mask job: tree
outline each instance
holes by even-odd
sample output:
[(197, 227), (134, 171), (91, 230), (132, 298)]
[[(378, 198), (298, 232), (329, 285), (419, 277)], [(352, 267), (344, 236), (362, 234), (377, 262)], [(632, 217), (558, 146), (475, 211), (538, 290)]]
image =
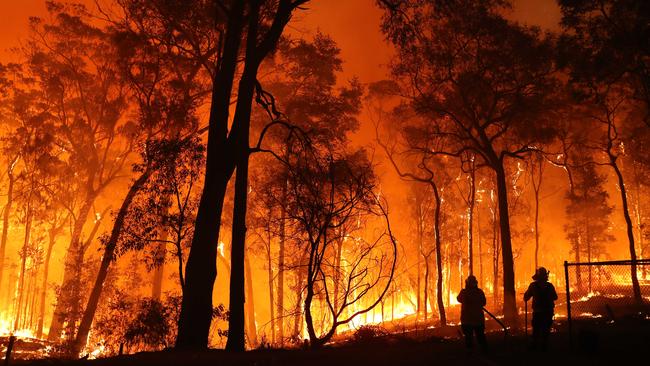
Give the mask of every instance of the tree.
[(532, 155), (530, 163), (530, 177), (534, 195), (535, 202), (534, 217), (534, 230), (535, 238), (534, 261), (534, 266), (536, 270), (539, 267), (538, 262), (540, 243), (540, 232), (539, 228), (540, 210), (540, 193), (543, 180), (544, 166), (544, 160), (541, 154), (537, 153)]
[[(219, 233), (221, 215), (227, 184), (237, 165), (238, 172), (235, 187), (235, 202), (233, 216), (232, 260), (230, 297), (231, 301), (229, 334), (227, 348), (231, 350), (244, 350), (244, 252), (248, 170), (251, 104), (257, 84), (257, 72), (260, 64), (275, 47), (294, 10), (306, 1), (300, 0), (280, 0), (279, 2), (269, 1), (254, 1), (245, 13), (245, 3), (236, 1), (228, 8), (220, 9), (218, 14), (228, 14), (223, 41), (223, 52), (212, 80), (213, 89), (208, 130), (208, 138), (204, 188), (199, 205), (192, 243), (186, 267), (186, 290), (184, 294), (179, 324), (177, 348), (206, 348), (212, 311), (212, 289), (216, 273), (216, 244)], [(246, 38), (243, 69), (237, 90), (236, 104), (232, 128), (228, 130), (231, 97), (244, 33)]]
[(266, 156), (266, 160), (255, 160), (255, 164), (263, 169), (256, 176), (262, 175), (265, 179), (257, 185), (267, 186), (273, 192), (266, 203), (276, 208), (277, 216), (273, 221), (274, 231), (278, 238), (277, 306), (276, 311), (279, 344), (284, 343), (285, 319), (285, 285), (286, 253), (290, 250), (287, 232), (292, 229), (288, 226), (285, 202), (289, 191), (287, 166), (280, 161), (287, 161), (299, 144), (296, 140), (308, 135), (312, 143), (336, 149), (342, 148), (347, 142), (347, 134), (358, 127), (356, 116), (359, 112), (359, 105), (363, 87), (354, 79), (346, 86), (337, 86), (337, 72), (342, 71), (342, 62), (339, 49), (334, 41), (326, 35), (318, 33), (311, 39), (282, 39), (275, 55), (261, 66), (265, 76), (262, 80), (269, 95), (273, 96), (275, 108), (293, 128), (267, 130), (268, 112), (265, 108), (255, 108), (252, 121), (254, 129), (264, 133), (264, 150), (272, 151), (274, 155)]
[(567, 57), (579, 63), (578, 67), (571, 67), (570, 74), (573, 82), (588, 84), (593, 82), (607, 84), (619, 84), (628, 98), (640, 103), (640, 119), (650, 126), (650, 65), (649, 61), (650, 49), (647, 40), (650, 30), (650, 4), (644, 1), (626, 0), (560, 0), (559, 4), (562, 12), (562, 25), (564, 32), (561, 47)]
[[(50, 340), (58, 340), (63, 326), (67, 322), (68, 336), (72, 336), (81, 312), (78, 305), (82, 296), (81, 292), (80, 273), (87, 248), (81, 240), (84, 227), (96, 198), (121, 174), (133, 147), (130, 138), (122, 139), (118, 137), (130, 135), (129, 125), (121, 118), (127, 107), (124, 97), (125, 83), (116, 69), (114, 49), (107, 46), (109, 34), (86, 21), (90, 16), (84, 7), (48, 2), (47, 8), (52, 17), (48, 22), (34, 17), (31, 22), (32, 36), (25, 50), (31, 76), (39, 86), (43, 93), (42, 101), (52, 113), (57, 131), (57, 143), (66, 153), (65, 161), (79, 176), (73, 183), (81, 196), (73, 216), (74, 223), (70, 243), (67, 250), (63, 283), (48, 336)], [(64, 311), (65, 304), (72, 304), (72, 311)]]
[[(172, 234), (179, 265), (180, 288), (184, 288), (182, 247), (188, 231), (187, 222), (191, 209), (190, 195), (198, 174), (198, 164), (202, 162), (203, 149), (195, 141), (198, 125), (196, 110), (204, 99), (205, 87), (199, 80), (199, 72), (203, 66), (202, 61), (180, 55), (153, 41), (138, 31), (129, 28), (130, 24), (122, 24), (114, 36), (115, 42), (111, 45), (119, 55), (119, 66), (137, 102), (139, 117), (137, 121), (139, 134), (130, 137), (134, 140), (141, 139), (141, 164), (134, 164), (134, 169), (139, 175), (132, 183), (117, 213), (111, 233), (105, 242), (103, 258), (76, 337), (73, 352), (78, 353), (84, 348), (110, 265), (115, 258), (122, 231), (127, 221), (131, 205), (141, 191), (150, 187), (149, 181), (153, 175), (158, 187), (157, 193), (163, 201), (173, 199), (180, 216), (171, 218), (168, 212), (157, 210), (161, 218), (170, 218), (172, 233), (165, 228), (158, 231), (156, 226), (140, 228), (152, 232), (160, 231), (165, 236)], [(131, 248), (143, 248), (142, 242), (153, 240), (146, 233), (136, 236), (136, 243), (131, 243)], [(149, 202), (152, 209), (162, 206), (169, 210), (169, 205)]]
[[(304, 237), (308, 259), (304, 313), (311, 346), (315, 348), (322, 346), (333, 336), (337, 328), (352, 321), (355, 317), (370, 311), (379, 304), (389, 288), (394, 274), (397, 257), (397, 250), (384, 202), (377, 196), (372, 167), (361, 150), (350, 154), (329, 152), (313, 153), (307, 151), (291, 160), (290, 179), (291, 192), (288, 213), (291, 220), (295, 220)], [(372, 217), (384, 220), (385, 230), (369, 239), (364, 239), (360, 231), (360, 223)], [(326, 313), (319, 332), (313, 308), (317, 300), (323, 301)], [(340, 254), (343, 249), (347, 255), (341, 261)], [(352, 220), (357, 220), (356, 225), (349, 225)], [(349, 241), (345, 249), (339, 247)], [(333, 286), (341, 291), (332, 291)], [(339, 285), (333, 285), (339, 280)]]
[[(507, 2), (499, 1), (405, 1), (394, 4), (383, 2), (387, 12), (383, 19), (382, 29), (397, 49), (393, 72), (416, 112), (431, 122), (420, 126), (418, 147), (424, 153), (459, 157), (469, 151), (476, 156), (478, 166), (486, 166), (494, 171), (498, 195), (500, 232), (503, 262), (504, 313), (508, 322), (514, 324), (517, 319), (513, 252), (508, 207), (508, 189), (504, 162), (509, 158), (521, 159), (538, 144), (547, 141), (552, 135), (546, 111), (554, 81), (551, 76), (553, 65), (551, 40), (540, 35), (539, 31), (506, 21), (499, 13)], [(435, 136), (445, 139), (440, 150), (431, 150), (429, 142)]]
[[(579, 165), (575, 166), (572, 170), (575, 188), (567, 193), (566, 197), (569, 202), (565, 209), (570, 222), (564, 228), (568, 240), (574, 244), (572, 250), (575, 254), (575, 262), (580, 262), (584, 255), (589, 263), (606, 253), (605, 244), (614, 240), (614, 238), (609, 231), (610, 219), (613, 208), (607, 204), (609, 196), (603, 187), (606, 180), (604, 176), (598, 173), (595, 165), (583, 162)], [(592, 286), (592, 269), (589, 265), (588, 280), (588, 291), (591, 292)], [(583, 287), (579, 276), (576, 280), (578, 289)]]

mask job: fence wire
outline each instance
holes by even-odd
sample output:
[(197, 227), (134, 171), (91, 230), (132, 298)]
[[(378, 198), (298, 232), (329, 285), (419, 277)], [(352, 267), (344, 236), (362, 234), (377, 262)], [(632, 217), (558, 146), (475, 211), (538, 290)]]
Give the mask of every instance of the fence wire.
[[(564, 262), (566, 294), (566, 312), (570, 333), (573, 323), (591, 319), (598, 319), (612, 324), (618, 320), (640, 317), (645, 318), (650, 317), (650, 259), (633, 261), (627, 260), (619, 261), (572, 263)], [(634, 266), (636, 266), (636, 273), (639, 284), (640, 298), (635, 297), (632, 276)]]

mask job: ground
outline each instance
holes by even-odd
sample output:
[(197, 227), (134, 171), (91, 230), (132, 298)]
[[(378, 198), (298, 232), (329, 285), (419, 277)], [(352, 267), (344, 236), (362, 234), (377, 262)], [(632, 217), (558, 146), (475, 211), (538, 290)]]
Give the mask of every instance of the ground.
[(232, 354), (219, 350), (196, 352), (177, 352), (173, 351), (151, 352), (87, 361), (42, 360), (25, 363), (17, 361), (11, 364), (48, 365), (86, 365), (93, 366), (116, 365), (121, 366), (182, 365), (195, 366), (204, 365), (235, 366), (308, 365), (312, 366), (381, 365), (597, 365), (637, 365), (648, 364), (650, 344), (650, 319), (638, 318), (633, 321), (611, 323), (594, 319), (574, 325), (573, 347), (569, 346), (568, 332), (565, 325), (559, 325), (553, 333), (548, 352), (528, 351), (528, 338), (523, 334), (511, 335), (505, 339), (502, 332), (491, 332), (488, 337), (490, 349), (486, 355), (477, 350), (468, 351), (457, 334), (457, 327), (449, 327), (446, 337), (421, 336), (417, 340), (413, 336), (391, 335), (355, 343), (329, 347), (319, 350), (257, 350), (239, 354)]

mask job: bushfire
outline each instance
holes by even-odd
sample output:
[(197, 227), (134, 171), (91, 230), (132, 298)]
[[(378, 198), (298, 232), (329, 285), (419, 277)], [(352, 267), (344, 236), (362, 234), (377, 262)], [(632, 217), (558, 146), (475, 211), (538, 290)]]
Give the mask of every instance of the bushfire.
[[(0, 25), (0, 262), (0, 345), (5, 358), (75, 360), (172, 351), (222, 354), (253, 358), (280, 350), (346, 353), (349, 345), (390, 352), (412, 346), (413, 364), (430, 364), (428, 345), (449, 354), (458, 338), (506, 365), (518, 357), (514, 349), (528, 343), (531, 349), (582, 347), (590, 355), (600, 346), (598, 332), (647, 326), (650, 318), (650, 202), (650, 97), (647, 37), (650, 13), (647, 2), (626, 0), (366, 0), (344, 1), (296, 0), (35, 0), (0, 3), (0, 13), (17, 20)], [(382, 355), (371, 351), (368, 362)]]

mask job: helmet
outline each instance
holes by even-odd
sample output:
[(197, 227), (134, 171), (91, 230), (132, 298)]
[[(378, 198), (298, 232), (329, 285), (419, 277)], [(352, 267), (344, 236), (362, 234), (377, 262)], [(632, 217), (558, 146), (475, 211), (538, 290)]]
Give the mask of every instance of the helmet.
[(475, 276), (473, 275), (469, 275), (465, 281), (466, 288), (467, 287), (476, 287), (478, 286), (478, 282)]
[(548, 280), (549, 272), (546, 268), (542, 267), (539, 267), (536, 271), (536, 273), (532, 276), (533, 280)]

